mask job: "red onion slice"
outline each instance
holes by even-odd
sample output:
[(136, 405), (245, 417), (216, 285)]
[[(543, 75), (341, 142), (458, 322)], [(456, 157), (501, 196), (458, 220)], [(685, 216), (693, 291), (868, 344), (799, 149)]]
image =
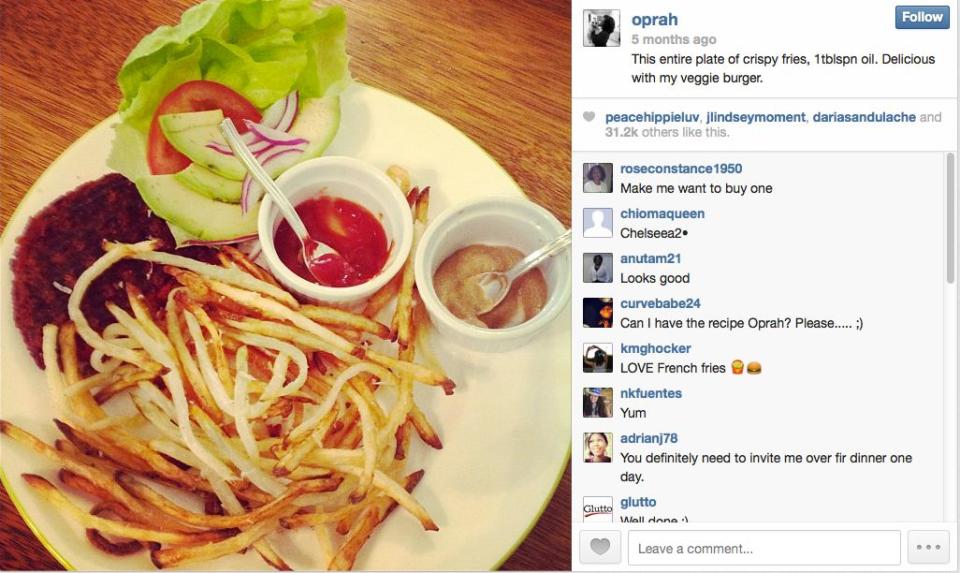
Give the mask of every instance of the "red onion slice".
[(242, 236), (231, 239), (208, 241), (198, 239), (185, 241), (182, 245), (185, 246), (215, 246), (232, 244), (250, 241), (257, 238), (258, 234), (252, 234), (250, 235)]
[(273, 104), (265, 110), (260, 123), (265, 126), (285, 132), (289, 130), (297, 113), (299, 105), (299, 96), (297, 91), (293, 91), (285, 97)]
[(306, 139), (292, 136), (285, 132), (260, 124), (245, 119), (244, 122), (248, 128), (250, 133), (254, 133), (258, 140), (264, 140), (275, 145), (297, 145), (309, 142)]
[[(276, 145), (265, 139), (257, 139), (257, 136), (249, 131), (242, 136), (251, 152), (255, 154), (261, 153)], [(218, 141), (210, 141), (205, 146), (223, 155), (231, 156), (235, 155), (228, 145)]]
[(281, 173), (301, 160), (301, 156), (305, 149), (303, 146), (275, 146), (268, 152), (263, 153), (259, 158), (260, 162), (268, 173), (275, 174)]
[(221, 143), (217, 141), (209, 141), (205, 147), (209, 148), (223, 155), (234, 156), (233, 152), (227, 144)]
[(255, 133), (248, 130), (241, 135), (241, 139), (246, 143), (251, 152), (255, 154), (264, 151), (272, 145), (270, 142), (261, 138)]
[[(304, 148), (295, 146), (274, 146), (260, 155), (258, 159), (265, 170), (270, 174), (280, 173), (300, 161)], [(248, 172), (243, 181), (240, 206), (243, 213), (253, 208), (263, 195), (264, 191), (263, 186), (251, 177)]]
[[(255, 182), (249, 173), (247, 173), (244, 178), (242, 185), (241, 202), (240, 200), (241, 211), (244, 215), (248, 212), (253, 201), (250, 200), (254, 193), (257, 199), (262, 195), (262, 186)], [(252, 189), (255, 184), (258, 189)]]
[(286, 132), (290, 130), (297, 115), (299, 108), (299, 96), (298, 91), (293, 91), (287, 96), (288, 104), (282, 118), (274, 127), (279, 130)]
[(278, 100), (269, 106), (263, 113), (261, 121), (262, 124), (272, 128), (277, 128), (286, 111), (290, 101), (290, 96), (289, 95)]
[[(287, 133), (297, 115), (299, 106), (299, 94), (296, 90), (275, 102), (264, 111), (261, 122), (257, 123), (245, 119), (244, 122), (248, 130), (240, 136), (255, 156), (267, 155), (274, 146), (296, 146), (308, 144), (308, 140), (301, 137), (295, 137)], [(225, 143), (218, 141), (211, 141), (205, 146), (223, 155), (234, 156), (233, 151)]]
[(268, 150), (275, 145), (266, 140), (259, 140), (247, 145), (248, 147), (255, 156)]

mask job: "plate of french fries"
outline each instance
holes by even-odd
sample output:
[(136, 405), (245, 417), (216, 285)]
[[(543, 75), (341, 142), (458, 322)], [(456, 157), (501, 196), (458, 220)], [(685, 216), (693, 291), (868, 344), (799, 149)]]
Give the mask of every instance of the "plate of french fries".
[[(410, 259), (397, 278), (357, 308), (346, 309), (299, 302), (242, 250), (222, 248), (212, 264), (157, 250), (153, 241), (105, 244), (102, 256), (83, 273), (67, 295), (70, 323), (43, 327), (44, 371), (35, 366), (13, 322), (9, 271), (2, 276), (2, 359), (0, 363), (0, 463), (4, 485), (28, 524), (52, 554), (68, 568), (105, 570), (172, 569), (456, 570), (497, 568), (523, 540), (550, 499), (569, 457), (570, 391), (569, 308), (533, 342), (508, 352), (490, 354), (457, 347), (435, 335), (417, 298)], [(478, 197), (522, 197), (516, 183), (490, 156), (456, 129), (425, 110), (384, 92), (354, 83), (342, 96), (342, 127), (326, 154), (356, 157), (384, 169), (399, 164), (409, 176), (411, 211), (420, 232), (444, 209)], [(30, 216), (78, 184), (105, 175), (114, 118), (108, 118), (69, 148), (36, 183), (6, 227), (2, 241), (3, 261), (8, 261)], [(80, 308), (86, 290), (100, 274), (124, 259), (147, 261), (176, 279), (163, 308), (149, 308), (136, 288), (127, 288), (128, 304), (108, 306), (116, 321), (101, 331), (92, 327)], [(87, 369), (76, 349), (81, 339), (93, 349)]]

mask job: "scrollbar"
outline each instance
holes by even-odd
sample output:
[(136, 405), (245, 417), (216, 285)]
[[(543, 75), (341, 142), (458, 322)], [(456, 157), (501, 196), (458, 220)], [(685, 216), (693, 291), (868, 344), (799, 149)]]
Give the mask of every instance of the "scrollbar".
[(956, 276), (956, 252), (955, 248), (956, 240), (956, 206), (955, 197), (956, 193), (955, 184), (955, 153), (947, 153), (946, 158), (947, 214), (947, 243), (946, 247), (947, 265), (947, 280), (948, 284), (954, 284)]

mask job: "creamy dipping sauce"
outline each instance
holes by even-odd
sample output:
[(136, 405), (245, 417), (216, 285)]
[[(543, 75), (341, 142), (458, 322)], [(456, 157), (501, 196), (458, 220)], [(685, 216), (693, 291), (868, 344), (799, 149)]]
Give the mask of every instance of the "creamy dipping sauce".
[(547, 284), (540, 269), (532, 269), (515, 280), (503, 301), (489, 312), (478, 316), (477, 310), (483, 308), (487, 300), (475, 280), (469, 280), (481, 273), (493, 271), (505, 271), (524, 258), (524, 253), (511, 247), (482, 245), (470, 245), (454, 252), (441, 263), (433, 277), (434, 287), (442, 304), (459, 319), (476, 326), (495, 329), (504, 328), (518, 325), (529, 320), (541, 311), (547, 300)]

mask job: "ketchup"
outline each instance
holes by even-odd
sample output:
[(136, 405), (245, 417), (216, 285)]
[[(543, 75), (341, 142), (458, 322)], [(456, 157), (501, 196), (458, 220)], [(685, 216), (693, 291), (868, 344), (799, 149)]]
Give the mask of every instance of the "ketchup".
[(348, 200), (321, 195), (301, 203), (295, 208), (313, 238), (334, 248), (342, 256), (328, 255), (320, 258), (313, 267), (316, 278), (307, 267), (302, 254), (300, 241), (286, 221), (282, 220), (274, 236), (275, 247), (280, 260), (297, 275), (309, 281), (332, 287), (348, 287), (364, 283), (381, 271), (388, 257), (388, 247), (385, 231), (376, 217), (362, 206)]

